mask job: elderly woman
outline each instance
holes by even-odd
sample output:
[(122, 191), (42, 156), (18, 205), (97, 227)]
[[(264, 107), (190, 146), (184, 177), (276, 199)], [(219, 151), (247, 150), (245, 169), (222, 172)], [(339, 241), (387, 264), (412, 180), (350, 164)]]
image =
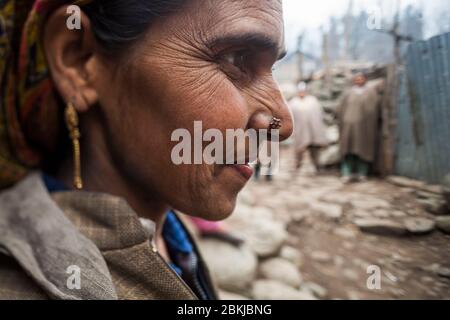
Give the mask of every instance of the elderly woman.
[(40, 0), (32, 1), (6, 0), (0, 2), (0, 186), (3, 190), (0, 194), (0, 298), (34, 299), (216, 299), (207, 270), (191, 237), (180, 220), (178, 212), (213, 221), (227, 218), (234, 209), (236, 197), (252, 174), (249, 164), (216, 164), (175, 165), (171, 159), (173, 131), (181, 127), (192, 131), (194, 121), (202, 121), (204, 130), (214, 128), (224, 133), (228, 129), (279, 129), (281, 141), (292, 133), (292, 123), (288, 109), (271, 74), (272, 67), (283, 52), (283, 27), (281, 1), (277, 0), (128, 0), (90, 1)]

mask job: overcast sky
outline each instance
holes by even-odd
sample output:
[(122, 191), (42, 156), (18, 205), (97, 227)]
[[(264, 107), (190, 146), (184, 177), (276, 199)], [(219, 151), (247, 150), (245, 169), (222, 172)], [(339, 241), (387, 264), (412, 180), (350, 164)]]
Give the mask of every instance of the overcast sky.
[[(286, 38), (289, 49), (295, 46), (297, 35), (303, 30), (318, 29), (321, 25), (326, 27), (330, 16), (335, 15), (343, 15), (347, 11), (349, 0), (283, 0), (285, 21), (286, 25)], [(434, 18), (440, 10), (450, 10), (450, 0), (402, 0), (401, 2), (403, 7), (412, 4), (422, 9), (424, 15), (426, 31), (425, 32), (427, 37), (434, 35), (436, 31), (436, 22)], [(376, 8), (381, 8), (384, 17), (392, 17), (395, 13), (396, 1), (392, 0), (354, 0), (354, 12), (356, 13), (362, 10), (370, 11)]]

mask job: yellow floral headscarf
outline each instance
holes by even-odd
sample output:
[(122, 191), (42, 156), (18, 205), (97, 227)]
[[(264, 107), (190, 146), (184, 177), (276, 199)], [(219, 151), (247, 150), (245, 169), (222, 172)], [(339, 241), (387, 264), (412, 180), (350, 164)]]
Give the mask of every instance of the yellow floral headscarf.
[(40, 165), (43, 157), (42, 146), (33, 139), (34, 136), (47, 137), (55, 139), (55, 128), (59, 127), (56, 97), (54, 93), (41, 40), (42, 31), (45, 19), (50, 12), (59, 6), (70, 3), (81, 5), (91, 1), (47, 0), (0, 0), (0, 189), (16, 182), (26, 175), (29, 169)]

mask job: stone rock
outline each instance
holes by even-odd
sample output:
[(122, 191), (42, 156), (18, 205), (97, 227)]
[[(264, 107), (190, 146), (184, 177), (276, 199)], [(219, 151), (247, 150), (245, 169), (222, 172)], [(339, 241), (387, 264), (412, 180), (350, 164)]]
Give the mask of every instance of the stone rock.
[(445, 233), (450, 234), (450, 216), (441, 216), (436, 218), (436, 226), (437, 228)]
[(310, 255), (312, 259), (318, 262), (325, 263), (329, 262), (332, 260), (332, 256), (328, 253), (323, 251), (312, 251)]
[(249, 300), (247, 297), (237, 294), (221, 290), (219, 290), (219, 296), (220, 300), (241, 300)]
[(438, 276), (445, 278), (446, 278), (450, 279), (450, 268), (448, 268), (440, 267), (437, 271)]
[(444, 187), (440, 185), (431, 185), (425, 184), (425, 186), (421, 189), (425, 192), (432, 193), (438, 195), (443, 195), (444, 191)]
[(200, 240), (199, 245), (200, 249), (211, 272), (212, 276), (215, 280), (220, 288), (227, 291), (238, 293), (243, 293), (250, 288), (252, 281), (255, 279), (257, 271), (257, 259), (255, 254), (248, 248), (246, 246), (236, 247), (222, 241), (210, 239), (212, 240)]
[(448, 278), (450, 278), (450, 268), (448, 268), (444, 267), (437, 263), (433, 263), (433, 264), (423, 267), (421, 267), (422, 270), (433, 273), (441, 277)]
[(373, 216), (379, 218), (389, 218), (391, 216), (390, 212), (384, 209), (377, 209), (373, 211)]
[(314, 293), (310, 290), (306, 288), (302, 288), (299, 290), (300, 294), (304, 297), (303, 298), (299, 300), (318, 300), (318, 297), (314, 295)]
[(329, 193), (320, 198), (321, 201), (343, 205), (347, 204), (350, 200), (349, 201), (349, 196), (348, 194), (340, 193)]
[[(336, 121), (334, 116), (330, 113), (325, 113), (324, 116), (324, 122), (327, 126), (331, 126), (336, 124)], [(328, 107), (329, 109), (334, 108), (334, 105), (329, 104)]]
[(266, 279), (275, 280), (297, 289), (299, 288), (302, 282), (302, 277), (296, 265), (293, 264), (293, 263), (281, 258), (272, 258), (261, 263), (259, 269), (259, 274)]
[(355, 271), (351, 269), (344, 269), (342, 273), (343, 276), (348, 279), (352, 281), (357, 281), (359, 278), (358, 273)]
[(301, 289), (311, 293), (314, 296), (320, 299), (324, 299), (326, 298), (328, 294), (328, 290), (325, 288), (315, 283), (311, 282), (306, 282), (303, 284), (302, 285)]
[(419, 268), (422, 269), (424, 271), (430, 272), (437, 273), (438, 271), (441, 267), (441, 265), (437, 263), (433, 263), (433, 264), (427, 266), (423, 266)]
[(395, 176), (388, 176), (386, 180), (392, 184), (402, 187), (417, 189), (422, 189), (425, 185), (425, 183), (421, 181), (410, 179), (405, 177)]
[(339, 267), (343, 266), (345, 262), (345, 258), (342, 258), (344, 257), (337, 255), (339, 256), (334, 256), (333, 261), (333, 262), (335, 265), (335, 266)]
[(297, 224), (301, 223), (305, 220), (308, 215), (308, 213), (303, 211), (304, 212), (295, 212), (291, 213), (291, 222), (297, 223)]
[(438, 194), (421, 190), (415, 190), (414, 193), (418, 199), (442, 199), (442, 198), (441, 194)]
[(358, 267), (363, 269), (363, 270), (367, 269), (367, 266), (371, 265), (371, 264), (364, 260), (359, 258), (353, 258), (352, 261), (355, 266), (359, 266)]
[(388, 288), (389, 292), (397, 298), (405, 297), (406, 295), (406, 294), (405, 290), (404, 290), (400, 288)]
[(354, 217), (359, 218), (371, 218), (372, 216), (370, 212), (366, 210), (355, 209), (351, 211), (351, 215)]
[(395, 283), (399, 281), (399, 278), (395, 276), (395, 275), (388, 271), (384, 271), (384, 274), (388, 280), (389, 279), (391, 282)]
[(247, 232), (244, 236), (245, 240), (253, 251), (260, 257), (267, 257), (275, 255), (278, 253), (281, 247), (285, 242), (287, 238), (287, 233), (284, 227), (274, 221), (261, 220), (259, 221), (255, 221), (252, 229), (247, 230)]
[(351, 300), (362, 300), (359, 292), (350, 290), (347, 293), (348, 299)]
[(427, 212), (437, 215), (445, 215), (449, 214), (449, 209), (445, 200), (441, 198), (433, 197), (429, 197), (431, 198), (423, 199), (419, 199), (417, 200), (423, 207)]
[(285, 207), (290, 210), (302, 211), (308, 209), (309, 207), (307, 200), (298, 197), (300, 196), (296, 195), (296, 199), (287, 199), (283, 200), (284, 202)]
[(293, 247), (286, 245), (281, 248), (280, 253), (280, 258), (282, 258), (293, 263), (294, 264), (298, 267), (302, 266), (303, 262), (303, 257), (300, 251), (297, 249)]
[(369, 233), (377, 235), (400, 236), (407, 234), (407, 230), (405, 226), (399, 223), (388, 220), (377, 219), (373, 218), (368, 218), (366, 219), (357, 219), (354, 221), (355, 225), (359, 227), (359, 229), (363, 232)]
[(351, 239), (356, 237), (356, 234), (354, 230), (345, 228), (336, 228), (334, 231), (335, 234), (344, 238)]
[(386, 181), (390, 182), (390, 183), (403, 188), (412, 189), (417, 190), (415, 191), (420, 190), (424, 192), (431, 193), (437, 195), (442, 195), (445, 187), (443, 187), (439, 185), (430, 185), (422, 181), (420, 181), (404, 177), (395, 176), (391, 176), (386, 179)]
[(329, 218), (334, 220), (338, 220), (342, 217), (343, 213), (343, 209), (340, 205), (323, 203), (324, 202), (318, 202), (313, 201), (310, 205), (311, 209), (318, 212), (324, 216), (324, 217)]
[(408, 215), (404, 212), (399, 210), (395, 210), (391, 212), (391, 215), (396, 218), (402, 218), (407, 216)]
[(252, 251), (253, 251), (260, 257), (268, 257), (277, 255), (282, 246), (285, 242), (288, 236), (285, 224), (274, 218), (272, 211), (266, 208), (258, 207), (250, 208), (240, 204), (237, 208), (234, 214), (226, 222), (230, 229), (231, 230), (242, 238)]
[(336, 165), (340, 163), (340, 155), (339, 146), (337, 145), (333, 145), (324, 149), (320, 154), (319, 159), (319, 163), (322, 167), (326, 167)]
[(351, 200), (350, 202), (353, 207), (358, 210), (367, 210), (369, 211), (377, 209), (389, 209), (391, 205), (388, 201), (382, 199), (374, 198), (369, 198), (365, 197), (367, 198), (355, 199)]
[(330, 144), (337, 144), (339, 140), (339, 129), (337, 125), (333, 125), (335, 126), (329, 126), (326, 130), (326, 136), (329, 143)]
[(435, 222), (429, 219), (421, 218), (409, 218), (404, 221), (405, 226), (408, 231), (413, 234), (427, 234), (431, 232), (435, 229)]
[(252, 294), (253, 299), (258, 300), (317, 300), (313, 295), (307, 292), (303, 291), (297, 290), (289, 286), (274, 280), (258, 280), (253, 283)]

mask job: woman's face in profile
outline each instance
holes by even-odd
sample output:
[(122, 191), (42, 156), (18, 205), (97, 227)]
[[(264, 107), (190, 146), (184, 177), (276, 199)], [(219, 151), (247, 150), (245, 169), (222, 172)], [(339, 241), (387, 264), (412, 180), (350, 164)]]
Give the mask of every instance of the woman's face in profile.
[(282, 6), (281, 0), (215, 0), (211, 1), (189, 0), (186, 5), (172, 14), (154, 21), (148, 31), (126, 55), (117, 69), (109, 64), (118, 62), (105, 60), (99, 77), (95, 78), (97, 91), (106, 129), (108, 145), (115, 166), (119, 167), (122, 175), (136, 187), (188, 214), (213, 220), (226, 218), (234, 208), (237, 195), (249, 179), (233, 167), (219, 164), (175, 165), (171, 158), (172, 149), (179, 143), (171, 141), (171, 136), (175, 129), (186, 128), (193, 134), (194, 121), (202, 121), (203, 131), (211, 128), (218, 129), (225, 135), (226, 129), (267, 129), (273, 116), (282, 119), (281, 139), (290, 136), (292, 129), (291, 117), (284, 100), (272, 76), (273, 65), (284, 52)]

